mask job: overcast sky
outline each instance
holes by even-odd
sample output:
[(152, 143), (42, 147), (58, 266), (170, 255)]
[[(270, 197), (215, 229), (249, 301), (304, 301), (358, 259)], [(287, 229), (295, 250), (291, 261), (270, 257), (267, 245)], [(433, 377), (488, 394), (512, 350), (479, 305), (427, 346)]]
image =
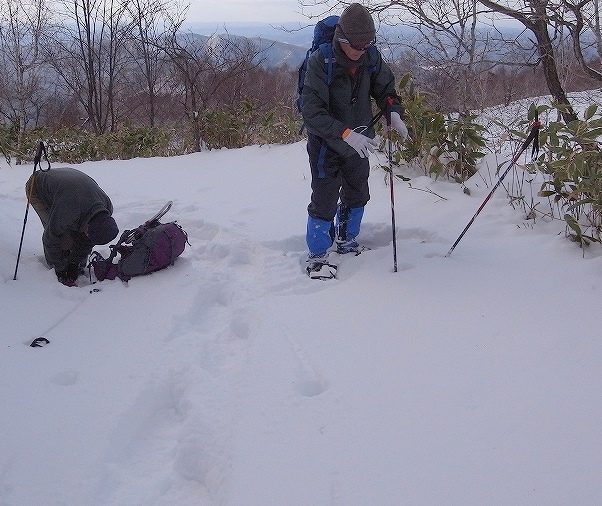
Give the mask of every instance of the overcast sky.
[(187, 18), (187, 22), (261, 22), (274, 23), (294, 21), (307, 22), (307, 18), (301, 14), (298, 0), (191, 0)]

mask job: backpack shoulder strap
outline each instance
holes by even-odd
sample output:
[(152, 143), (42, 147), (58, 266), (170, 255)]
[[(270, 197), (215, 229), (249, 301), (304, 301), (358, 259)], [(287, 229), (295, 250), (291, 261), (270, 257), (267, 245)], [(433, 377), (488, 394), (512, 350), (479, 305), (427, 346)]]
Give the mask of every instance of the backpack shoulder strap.
[[(332, 43), (329, 42), (320, 44), (319, 48), (324, 56), (324, 60), (327, 76), (327, 83), (330, 87), (334, 78), (334, 67), (336, 63), (336, 59), (333, 53), (332, 47)], [(369, 56), (371, 63), (368, 68), (371, 75), (376, 73), (380, 57), (380, 53), (378, 49), (375, 45), (371, 45), (368, 50)]]
[(368, 49), (369, 61), (371, 62), (368, 68), (370, 73), (370, 74), (374, 74), (377, 70), (378, 62), (380, 58), (380, 53), (376, 45), (371, 45)]
[(324, 57), (324, 61), (326, 69), (327, 77), (327, 83), (329, 87), (334, 78), (334, 69), (335, 59), (332, 48), (332, 43), (329, 42), (320, 44), (319, 48), (322, 53)]

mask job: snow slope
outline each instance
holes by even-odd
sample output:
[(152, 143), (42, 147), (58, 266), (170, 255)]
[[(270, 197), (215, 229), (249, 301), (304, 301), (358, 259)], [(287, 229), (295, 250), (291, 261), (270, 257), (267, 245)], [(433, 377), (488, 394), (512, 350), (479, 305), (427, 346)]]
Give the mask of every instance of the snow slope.
[[(450, 257), (444, 256), (490, 190), (497, 160), (490, 157), (466, 196), (458, 185), (414, 174), (410, 183), (395, 182), (398, 272), (393, 272), (390, 190), (379, 163), (386, 163), (386, 155), (374, 156), (371, 189), (360, 240), (372, 249), (341, 262), (339, 281), (311, 281), (303, 272), (305, 222), (311, 184), (304, 143), (211, 151), (178, 157), (85, 163), (77, 167), (94, 177), (112, 198), (120, 229), (136, 227), (172, 198), (175, 204), (165, 219), (177, 220), (188, 233), (190, 244), (172, 268), (128, 282), (108, 281), (92, 285), (82, 277), (78, 288), (63, 287), (43, 262), (40, 221), (30, 208), (17, 279), (13, 277), (26, 204), (23, 191), (32, 166), (0, 166), (0, 322), (0, 406), (0, 506), (47, 506), (218, 505), (223, 506), (598, 505), (602, 496), (602, 398), (600, 394), (602, 259), (599, 244), (582, 251), (564, 237), (564, 223), (549, 219), (526, 220), (523, 213), (510, 207), (504, 189), (498, 190)], [(26, 346), (38, 335), (51, 340), (44, 349)]]

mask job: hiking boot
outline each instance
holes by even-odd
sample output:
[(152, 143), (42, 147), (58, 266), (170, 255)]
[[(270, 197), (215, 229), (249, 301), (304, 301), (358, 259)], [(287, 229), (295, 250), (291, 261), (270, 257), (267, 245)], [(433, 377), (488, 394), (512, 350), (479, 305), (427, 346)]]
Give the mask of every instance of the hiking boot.
[(309, 277), (313, 279), (332, 279), (336, 277), (337, 265), (328, 262), (328, 253), (321, 255), (309, 255), (306, 262), (307, 264), (306, 271)]

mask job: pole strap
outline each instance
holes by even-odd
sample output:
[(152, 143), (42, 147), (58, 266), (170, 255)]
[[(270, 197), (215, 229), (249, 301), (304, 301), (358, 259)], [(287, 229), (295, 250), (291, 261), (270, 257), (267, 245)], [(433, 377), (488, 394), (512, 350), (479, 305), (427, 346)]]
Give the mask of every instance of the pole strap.
[[(48, 156), (47, 150), (43, 141), (40, 141), (38, 145), (34, 159), (34, 172), (39, 166), (39, 170), (44, 172), (50, 170), (51, 166), (49, 161)], [(41, 164), (42, 154), (47, 164), (47, 168), (42, 170)]]

